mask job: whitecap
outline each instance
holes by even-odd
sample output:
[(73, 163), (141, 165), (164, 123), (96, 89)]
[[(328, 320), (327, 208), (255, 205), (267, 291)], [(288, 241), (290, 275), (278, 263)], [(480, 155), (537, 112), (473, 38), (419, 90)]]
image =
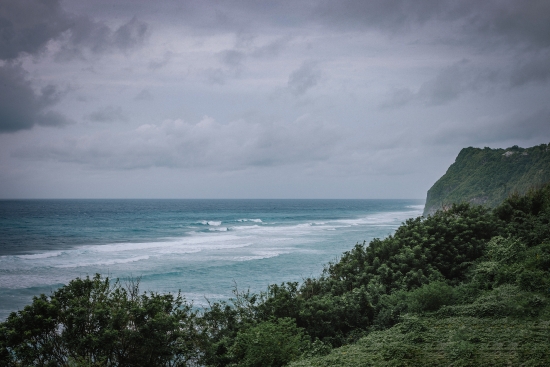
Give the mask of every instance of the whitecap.
[(144, 256), (135, 256), (135, 257), (119, 259), (103, 260), (95, 262), (86, 262), (67, 264), (56, 265), (55, 268), (71, 268), (91, 266), (99, 266), (119, 264), (129, 263), (144, 260), (150, 259), (150, 256), (146, 255)]
[(289, 253), (291, 251), (284, 251), (277, 250), (273, 251), (253, 251), (251, 255), (235, 256), (231, 257), (230, 260), (237, 261), (241, 262), (246, 261), (260, 260), (270, 258), (276, 257), (280, 255)]
[(228, 228), (226, 227), (220, 227), (216, 228), (209, 228), (209, 231), (217, 231), (224, 232), (228, 231)]
[(199, 224), (213, 226), (217, 226), (221, 225), (222, 222), (220, 221), (212, 221), (202, 220), (196, 223), (198, 223)]
[(15, 257), (22, 259), (28, 260), (37, 259), (43, 259), (47, 258), (60, 256), (63, 252), (59, 251), (55, 252), (47, 252), (34, 254), (24, 255), (18, 255)]

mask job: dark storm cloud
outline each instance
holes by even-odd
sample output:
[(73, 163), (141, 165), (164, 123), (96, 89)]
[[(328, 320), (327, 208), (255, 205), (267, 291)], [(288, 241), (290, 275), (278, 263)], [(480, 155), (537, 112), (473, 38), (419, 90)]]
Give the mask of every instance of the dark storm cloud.
[(306, 93), (309, 89), (317, 85), (321, 77), (321, 73), (317, 66), (317, 63), (311, 61), (305, 62), (297, 69), (290, 74), (288, 81), (288, 87), (291, 92), (296, 95), (302, 95)]
[(123, 112), (121, 106), (106, 106), (102, 108), (89, 114), (85, 118), (91, 121), (100, 122), (128, 121), (128, 119)]
[(64, 32), (71, 28), (71, 17), (61, 9), (59, 1), (10, 0), (2, 2), (0, 6), (0, 59), (6, 60), (15, 59), (23, 53), (34, 54), (40, 52), (49, 41), (58, 37)]
[(127, 50), (142, 43), (147, 33), (147, 24), (135, 18), (131, 20), (114, 30), (102, 23), (94, 21), (86, 16), (77, 16), (64, 11), (59, 0), (9, 0), (1, 2), (0, 11), (0, 59), (7, 60), (15, 59), (24, 54), (36, 54), (42, 51), (48, 42), (52, 40), (63, 40), (61, 58), (69, 58), (82, 53), (81, 47), (87, 48), (93, 52), (101, 52), (112, 49)]
[(114, 30), (102, 23), (94, 21), (85, 16), (76, 16), (63, 10), (58, 0), (10, 0), (1, 2), (0, 9), (0, 60), (5, 61), (0, 68), (0, 133), (12, 132), (31, 128), (35, 125), (56, 126), (66, 125), (68, 121), (63, 115), (47, 110), (60, 100), (60, 94), (54, 85), (45, 86), (38, 94), (34, 91), (32, 82), (23, 68), (17, 63), (17, 59), (24, 55), (38, 55), (43, 52), (50, 41), (60, 42), (60, 49), (57, 53), (57, 60), (69, 60), (75, 57), (82, 57), (85, 51), (96, 53), (115, 50), (126, 51), (141, 44), (147, 33), (147, 24), (134, 18)]
[(71, 26), (68, 31), (63, 34), (61, 38), (61, 47), (56, 56), (58, 61), (67, 61), (77, 57), (84, 57), (86, 52), (98, 54), (106, 52), (119, 51), (127, 51), (141, 45), (144, 41), (147, 35), (148, 26), (145, 22), (141, 21), (134, 17), (124, 24), (114, 30), (102, 23), (94, 21), (84, 16), (74, 17)]
[(53, 126), (62, 126), (70, 123), (66, 118), (59, 114), (48, 110), (48, 108), (56, 104), (62, 95), (55, 86), (49, 85), (43, 88), (37, 94), (33, 89), (31, 83), (27, 78), (27, 73), (18, 65), (9, 63), (0, 67), (0, 133), (7, 133), (25, 129), (31, 129), (34, 125)]

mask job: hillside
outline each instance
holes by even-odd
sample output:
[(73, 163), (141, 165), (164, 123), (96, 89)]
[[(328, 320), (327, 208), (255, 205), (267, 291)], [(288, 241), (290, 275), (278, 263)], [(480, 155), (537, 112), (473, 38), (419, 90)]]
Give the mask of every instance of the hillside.
[(544, 144), (529, 148), (522, 148), (515, 146), (505, 149), (475, 148), (471, 147), (462, 149), (455, 161), (446, 172), (428, 191), (424, 212), (425, 216), (454, 203), (467, 202), (473, 204), (480, 204), (492, 208), (497, 206), (512, 193), (525, 194), (530, 187), (538, 187), (550, 180), (550, 145)]
[[(291, 367), (428, 366), (550, 366), (550, 360), (550, 225), (550, 184), (541, 189), (529, 192), (526, 196), (513, 195), (495, 209), (484, 214), (475, 214), (467, 204), (455, 205), (413, 225), (410, 220), (397, 231), (394, 237), (383, 241), (383, 246), (365, 249), (365, 273), (390, 273), (391, 277), (384, 277), (386, 286), (373, 304), (375, 308), (373, 323), (366, 335), (356, 342), (334, 349), (326, 355), (314, 356), (290, 363)], [(415, 263), (422, 269), (439, 268), (442, 276), (418, 286), (403, 286), (404, 281), (415, 272), (404, 273), (402, 269), (413, 268)], [(480, 251), (465, 253), (457, 245), (463, 245), (482, 236), (479, 225), (482, 221), (487, 230), (496, 224), (496, 230), (485, 243), (470, 243)], [(358, 256), (348, 252), (337, 265), (346, 270), (347, 278), (357, 278), (361, 271), (352, 271)], [(437, 224), (446, 222), (453, 228), (437, 233)], [(453, 256), (453, 251), (457, 259), (444, 265), (441, 260), (446, 255)], [(385, 268), (383, 272), (372, 268), (375, 261)], [(422, 254), (427, 255), (428, 261), (422, 266)], [(444, 269), (455, 268), (454, 277)], [(437, 243), (439, 236), (447, 234), (446, 238)], [(452, 238), (452, 232), (457, 233), (458, 237)], [(367, 260), (376, 255), (375, 260)]]

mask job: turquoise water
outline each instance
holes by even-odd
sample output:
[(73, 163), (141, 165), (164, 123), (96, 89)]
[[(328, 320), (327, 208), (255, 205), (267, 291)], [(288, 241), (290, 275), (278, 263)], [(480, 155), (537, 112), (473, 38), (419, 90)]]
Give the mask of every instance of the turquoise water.
[(423, 200), (13, 200), (0, 201), (0, 319), (29, 303), (34, 295), (50, 292), (74, 278), (99, 273), (115, 278), (141, 277), (141, 289), (162, 292), (181, 292), (198, 307), (205, 305), (207, 300), (228, 299), (235, 284), (241, 289), (265, 290), (268, 284), (295, 281), (320, 274), (324, 264), (335, 259), (357, 243), (389, 235), (406, 219), (422, 215)]

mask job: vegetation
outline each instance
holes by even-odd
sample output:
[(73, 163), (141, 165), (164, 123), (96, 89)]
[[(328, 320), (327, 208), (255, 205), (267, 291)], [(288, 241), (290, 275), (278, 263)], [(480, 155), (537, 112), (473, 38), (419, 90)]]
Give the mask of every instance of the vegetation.
[(199, 312), (178, 295), (140, 294), (136, 284), (122, 285), (100, 277), (77, 279), (52, 294), (35, 298), (32, 304), (11, 315), (0, 326), (0, 365), (13, 366), (284, 366), (498, 366), (503, 365), (550, 366), (550, 185), (523, 195), (514, 194), (494, 209), (462, 203), (424, 218), (408, 219), (392, 236), (357, 245), (336, 262), (328, 264), (320, 276), (295, 283), (272, 285), (263, 293), (236, 292), (231, 302), (217, 302)]
[(197, 339), (196, 314), (180, 295), (138, 294), (138, 283), (134, 282), (124, 287), (118, 282), (112, 283), (98, 275), (91, 279), (76, 279), (56, 291), (49, 298), (44, 295), (34, 298), (33, 303), (17, 313), (12, 313), (0, 327), (0, 365), (5, 366), (162, 366), (183, 365), (197, 359), (197, 351), (194, 344)]
[(446, 172), (428, 191), (424, 215), (433, 214), (436, 210), (448, 207), (454, 203), (467, 202), (473, 204), (481, 204), (493, 208), (499, 205), (512, 193), (525, 194), (530, 188), (540, 186), (550, 180), (550, 143), (525, 149), (515, 146), (505, 149), (475, 148), (471, 147), (462, 149), (455, 161)]

